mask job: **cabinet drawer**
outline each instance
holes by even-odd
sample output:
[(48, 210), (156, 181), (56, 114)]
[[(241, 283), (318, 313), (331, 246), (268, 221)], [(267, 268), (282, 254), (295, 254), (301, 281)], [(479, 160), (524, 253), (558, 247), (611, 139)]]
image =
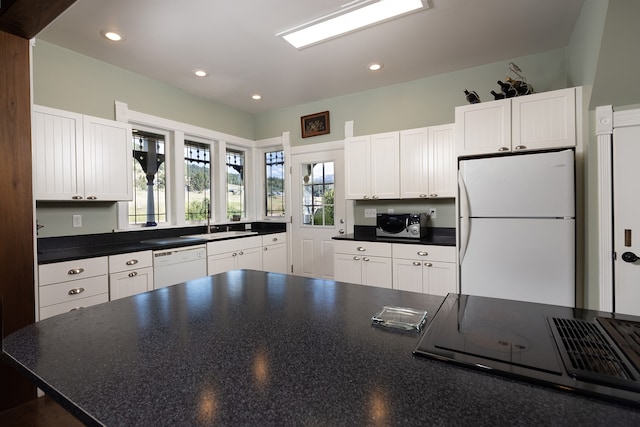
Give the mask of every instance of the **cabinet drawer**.
[(287, 240), (285, 231), (284, 233), (280, 233), (270, 234), (262, 236), (262, 246), (266, 246), (281, 243), (286, 243)]
[(87, 307), (101, 303), (108, 302), (108, 294), (104, 294), (96, 295), (91, 297), (83, 298), (77, 300), (48, 306), (40, 308), (40, 320), (77, 309)]
[(358, 254), (372, 256), (391, 257), (392, 251), (390, 243), (369, 242), (363, 241), (346, 241), (336, 240), (334, 243), (334, 253), (353, 254)]
[(100, 276), (43, 286), (39, 287), (40, 306), (43, 307), (56, 304), (70, 302), (101, 294), (108, 294), (108, 276)]
[(90, 277), (108, 274), (108, 257), (99, 257), (97, 258), (91, 258), (48, 264), (39, 266), (39, 285), (41, 286), (74, 280), (79, 280)]
[(245, 237), (232, 239), (228, 240), (208, 242), (207, 245), (207, 255), (217, 254), (235, 251), (248, 248), (261, 247), (262, 245), (262, 236), (253, 236), (251, 237)]
[(139, 269), (152, 266), (152, 251), (141, 251), (137, 252), (108, 256), (109, 269), (109, 273), (113, 273), (131, 270), (134, 269)]
[(393, 250), (393, 258), (414, 259), (434, 260), (448, 262), (456, 262), (456, 248), (452, 246), (413, 245), (409, 244), (392, 244)]

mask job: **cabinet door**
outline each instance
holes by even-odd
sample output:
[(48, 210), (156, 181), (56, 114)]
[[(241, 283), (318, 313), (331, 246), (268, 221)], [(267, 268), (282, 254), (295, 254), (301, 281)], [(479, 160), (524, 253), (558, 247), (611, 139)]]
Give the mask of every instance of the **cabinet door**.
[(575, 88), (565, 89), (518, 97), (512, 99), (513, 128), (512, 143), (514, 150), (531, 150), (548, 148), (571, 147), (576, 146), (576, 99)]
[(423, 270), (421, 261), (408, 259), (397, 259), (393, 258), (393, 288), (401, 290), (423, 293)]
[[(400, 192), (399, 132), (391, 132), (389, 133), (371, 135), (371, 155), (370, 159), (371, 165), (371, 199), (399, 199)], [(365, 157), (358, 160), (364, 162)]]
[(400, 131), (400, 198), (426, 198), (429, 194), (429, 149), (428, 151), (429, 132), (427, 128), (422, 128), (418, 129)]
[(456, 166), (454, 131), (454, 125), (448, 125), (436, 126), (428, 128), (428, 153), (426, 157), (428, 158), (428, 184), (430, 198), (447, 197), (455, 197), (457, 193)]
[(145, 292), (153, 289), (153, 268), (149, 267), (110, 274), (109, 279), (109, 284), (110, 300), (113, 300)]
[(236, 259), (238, 256), (238, 252), (233, 252), (229, 253), (218, 254), (207, 257), (207, 275), (213, 275), (225, 272), (236, 269)]
[(455, 263), (437, 262), (426, 262), (424, 265), (423, 277), (424, 275), (424, 292), (430, 294), (443, 296), (448, 294), (457, 292)]
[(361, 261), (361, 256), (350, 254), (334, 253), (334, 280), (344, 282), (360, 284), (362, 283)]
[(370, 178), (371, 174), (370, 155), (370, 136), (351, 137), (345, 140), (345, 194), (346, 199), (362, 199), (369, 198), (371, 193)]
[(461, 156), (492, 153), (511, 150), (511, 99), (501, 100), (456, 107), (455, 112), (455, 123), (456, 155)]
[(281, 243), (264, 246), (262, 260), (262, 271), (282, 273), (287, 273), (287, 256), (286, 243)]
[(70, 200), (83, 197), (82, 180), (78, 178), (78, 154), (76, 150), (76, 143), (82, 140), (82, 118), (80, 114), (71, 113), (40, 106), (34, 106), (32, 120), (34, 199), (39, 200)]
[(362, 284), (372, 286), (388, 288), (392, 289), (392, 263), (391, 258), (377, 257), (363, 257), (361, 269), (362, 273)]
[(238, 255), (236, 259), (236, 269), (245, 269), (262, 270), (262, 247), (255, 247), (253, 248), (249, 248), (238, 251)]
[(85, 194), (85, 198), (89, 200), (97, 200), (120, 201), (132, 200), (132, 166), (131, 129), (130, 125), (118, 122), (91, 117), (84, 116), (83, 148), (83, 159)]

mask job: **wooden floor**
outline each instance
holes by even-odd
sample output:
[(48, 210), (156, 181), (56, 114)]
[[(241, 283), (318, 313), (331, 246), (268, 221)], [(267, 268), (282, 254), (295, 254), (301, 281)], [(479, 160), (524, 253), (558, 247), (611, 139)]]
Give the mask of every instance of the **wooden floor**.
[(82, 426), (84, 425), (63, 408), (47, 396), (43, 396), (12, 409), (0, 413), (0, 426), (23, 427), (30, 427), (34, 426), (47, 427), (71, 427)]

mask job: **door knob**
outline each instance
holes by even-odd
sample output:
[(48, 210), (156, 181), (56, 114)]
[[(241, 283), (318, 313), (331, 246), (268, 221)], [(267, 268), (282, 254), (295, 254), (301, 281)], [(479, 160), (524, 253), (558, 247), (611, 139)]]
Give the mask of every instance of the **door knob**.
[(634, 263), (640, 259), (639, 257), (632, 252), (626, 252), (622, 254), (622, 260), (629, 263)]

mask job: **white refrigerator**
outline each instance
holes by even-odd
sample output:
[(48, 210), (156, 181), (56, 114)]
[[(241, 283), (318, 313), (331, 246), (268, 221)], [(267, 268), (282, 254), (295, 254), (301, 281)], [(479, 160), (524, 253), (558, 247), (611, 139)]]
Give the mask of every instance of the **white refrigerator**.
[(466, 294), (575, 307), (575, 179), (573, 150), (462, 160), (459, 163), (459, 229), (460, 293)]

